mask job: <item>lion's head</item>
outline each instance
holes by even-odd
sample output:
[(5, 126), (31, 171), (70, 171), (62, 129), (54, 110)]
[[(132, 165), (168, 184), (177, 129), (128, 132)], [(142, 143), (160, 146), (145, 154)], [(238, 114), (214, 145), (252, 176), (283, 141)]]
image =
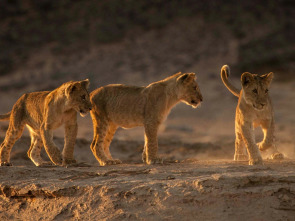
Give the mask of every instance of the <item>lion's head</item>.
[(256, 74), (253, 74), (246, 72), (242, 74), (241, 79), (242, 88), (243, 92), (243, 96), (247, 104), (252, 105), (255, 109), (259, 110), (263, 110), (267, 104), (268, 98), (268, 92), (270, 84), (273, 78), (273, 74), (272, 72), (260, 76)]
[(203, 100), (202, 94), (196, 81), (196, 77), (195, 73), (187, 73), (181, 75), (177, 78), (178, 90), (178, 96), (181, 101), (187, 104), (192, 106), (194, 108), (198, 107), (198, 106)]
[(92, 108), (91, 102), (90, 102), (88, 89), (89, 85), (90, 84), (88, 79), (87, 79), (83, 81), (79, 81), (71, 82), (67, 87), (65, 93), (68, 100), (67, 99), (67, 104), (80, 113), (80, 114), (83, 118)]

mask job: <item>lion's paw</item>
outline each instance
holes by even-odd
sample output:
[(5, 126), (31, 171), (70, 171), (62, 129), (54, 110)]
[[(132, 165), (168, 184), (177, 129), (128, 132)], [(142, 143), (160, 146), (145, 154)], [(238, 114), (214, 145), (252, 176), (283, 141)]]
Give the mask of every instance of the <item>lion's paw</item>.
[(143, 153), (142, 156), (142, 160), (145, 164), (146, 160), (146, 153)]
[(49, 161), (43, 161), (43, 162), (36, 164), (36, 166), (41, 167), (50, 167), (55, 165), (51, 162)]
[(77, 164), (77, 161), (76, 160), (72, 158), (67, 158), (69, 159), (63, 159), (63, 166), (66, 165), (71, 165), (74, 164), (72, 165)]
[(51, 158), (52, 162), (56, 165), (61, 166), (63, 165), (63, 158), (60, 156), (62, 155), (58, 156), (55, 156)]
[(103, 165), (104, 166), (108, 165), (112, 165), (121, 164), (122, 162), (118, 159), (113, 159), (111, 160), (106, 160)]
[(1, 161), (0, 166), (12, 166), (12, 163), (8, 162), (2, 162)]
[(158, 157), (150, 159), (149, 159), (145, 162), (150, 165), (153, 164), (163, 164), (163, 159)]
[(263, 141), (258, 143), (257, 144), (257, 145), (260, 151), (263, 151), (268, 150), (268, 149), (273, 147), (273, 145), (271, 144), (264, 143)]
[(250, 159), (249, 161), (249, 165), (264, 165), (262, 158), (259, 158), (255, 159)]
[(237, 161), (248, 161), (249, 159), (249, 157), (247, 155), (243, 154), (235, 154), (234, 156), (234, 160)]
[(112, 160), (116, 163), (114, 164), (122, 164), (122, 161), (118, 159), (114, 159)]
[(271, 156), (271, 159), (276, 160), (280, 160), (284, 159), (284, 155), (282, 153), (278, 152), (275, 153), (274, 152)]

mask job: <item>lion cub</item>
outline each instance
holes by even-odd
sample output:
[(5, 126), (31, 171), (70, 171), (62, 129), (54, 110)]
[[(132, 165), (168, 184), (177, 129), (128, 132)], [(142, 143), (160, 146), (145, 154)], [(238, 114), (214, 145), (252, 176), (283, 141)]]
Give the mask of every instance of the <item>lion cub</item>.
[(145, 130), (145, 145), (142, 157), (143, 161), (149, 164), (158, 163), (162, 163), (162, 159), (157, 156), (158, 146), (157, 134), (159, 126), (166, 118), (172, 107), (181, 101), (195, 108), (201, 103), (203, 99), (200, 90), (196, 81), (196, 77), (194, 73), (178, 73), (163, 80), (151, 84), (145, 87), (118, 85), (110, 85), (96, 89), (91, 93), (90, 98), (93, 108), (90, 113), (93, 121), (94, 133), (94, 137), (91, 145), (91, 149), (94, 155), (101, 165), (117, 164), (122, 162), (119, 160), (113, 159), (108, 149), (114, 134), (118, 127), (129, 128), (140, 126), (144, 126)]
[[(260, 76), (256, 74), (252, 74), (247, 72), (243, 73), (241, 77), (242, 90), (240, 91), (236, 88), (227, 80), (230, 73), (229, 67), (225, 64), (221, 70), (221, 78), (224, 84), (230, 92), (239, 98), (238, 104), (236, 109), (235, 126), (236, 141), (235, 142), (235, 151), (234, 160), (249, 160), (249, 165), (263, 164), (263, 161), (260, 152), (272, 148), (273, 153), (271, 158), (283, 158), (282, 154), (278, 152), (274, 143), (274, 116), (273, 109), (268, 92), (273, 77), (273, 73), (265, 74)], [(255, 128), (261, 125), (264, 135), (264, 140), (256, 145), (253, 127)], [(246, 154), (243, 143), (246, 146), (249, 157)]]
[[(36, 166), (41, 166), (51, 164), (43, 160), (40, 155), (43, 144), (51, 161), (57, 165), (75, 163), (73, 156), (74, 148), (77, 132), (77, 111), (83, 116), (91, 110), (91, 105), (87, 89), (89, 86), (89, 79), (82, 81), (73, 81), (65, 83), (58, 88), (52, 91), (35, 92), (26, 94), (20, 97), (14, 105), (12, 111), (4, 115), (0, 115), (0, 120), (10, 120), (9, 127), (6, 133), (6, 137), (0, 147), (0, 160), (1, 166), (11, 166), (10, 159), (10, 153), (13, 146), (17, 139), (21, 137), (24, 127), (27, 126), (30, 132), (31, 138), (31, 145), (28, 154), (29, 157)], [(53, 141), (53, 130), (61, 126), (63, 123), (65, 126), (65, 143), (63, 151), (63, 159), (58, 148)]]

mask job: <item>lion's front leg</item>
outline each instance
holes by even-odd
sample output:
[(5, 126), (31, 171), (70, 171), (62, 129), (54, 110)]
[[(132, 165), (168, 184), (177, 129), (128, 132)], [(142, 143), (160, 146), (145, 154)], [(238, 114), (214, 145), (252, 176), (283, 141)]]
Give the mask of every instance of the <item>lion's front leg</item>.
[(40, 132), (41, 130), (41, 135), (44, 146), (47, 153), (51, 161), (56, 165), (62, 165), (62, 156), (60, 151), (53, 141), (53, 134), (52, 130), (49, 129), (42, 126)]
[(265, 121), (261, 121), (261, 126), (263, 131), (264, 137), (263, 142), (262, 140), (259, 144), (258, 142), (258, 146), (260, 150), (260, 151), (264, 151), (270, 148), (273, 148), (274, 146), (274, 125), (273, 120), (263, 120)]
[(277, 150), (275, 143), (275, 138), (274, 131), (275, 133), (274, 121), (272, 120), (263, 120), (265, 121), (261, 121), (261, 126), (263, 131), (264, 137), (263, 141), (262, 141), (259, 143), (258, 144), (260, 151), (266, 151), (270, 155), (271, 159), (283, 159), (284, 157), (284, 155)]
[[(77, 123), (75, 118), (74, 120), (65, 122), (65, 141), (64, 148), (62, 153), (63, 159), (63, 165), (76, 164), (77, 162), (74, 158), (74, 148), (76, 140), (78, 128)], [(76, 112), (75, 115), (76, 117)]]
[(249, 157), (249, 165), (263, 165), (263, 161), (257, 146), (255, 142), (254, 133), (253, 129), (252, 128), (252, 123), (248, 122), (244, 122), (243, 125), (240, 126), (242, 137), (248, 151)]
[(142, 156), (142, 160), (145, 164), (146, 162), (146, 158), (147, 160), (146, 155), (146, 145), (145, 143), (143, 150)]
[(159, 124), (155, 124), (151, 123), (153, 124), (146, 124), (144, 125), (145, 129), (145, 149), (144, 147), (145, 154), (143, 154), (143, 159), (145, 159), (147, 164), (150, 164), (163, 163), (163, 158), (162, 160), (159, 156), (158, 158), (158, 141), (157, 136), (158, 128)]
[(235, 153), (234, 158), (235, 161), (248, 161), (249, 159), (248, 155), (246, 153), (243, 141), (243, 138), (240, 132), (238, 131), (236, 131), (235, 149)]

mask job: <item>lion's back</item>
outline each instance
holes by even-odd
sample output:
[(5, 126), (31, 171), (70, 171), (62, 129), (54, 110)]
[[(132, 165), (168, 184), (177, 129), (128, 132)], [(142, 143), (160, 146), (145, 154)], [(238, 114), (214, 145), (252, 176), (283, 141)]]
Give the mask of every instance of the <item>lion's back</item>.
[(145, 93), (144, 95), (143, 91), (144, 87), (131, 86), (123, 85), (109, 85), (97, 89), (90, 94), (90, 99), (97, 112), (105, 114), (109, 119), (115, 123), (124, 127), (131, 127), (141, 125), (143, 121), (144, 109), (146, 101)]

